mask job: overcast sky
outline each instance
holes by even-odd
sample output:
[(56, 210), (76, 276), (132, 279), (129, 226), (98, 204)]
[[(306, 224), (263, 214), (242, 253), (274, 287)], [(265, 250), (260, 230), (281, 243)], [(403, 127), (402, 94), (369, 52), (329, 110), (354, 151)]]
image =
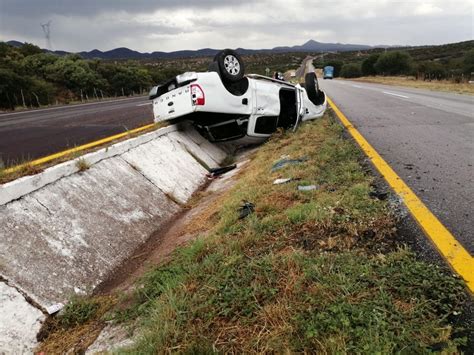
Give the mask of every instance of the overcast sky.
[(252, 48), (271, 48), (276, 46), (302, 44), (311, 38), (321, 42), (339, 42), (343, 43), (405, 45), (440, 44), (473, 39), (474, 16), (473, 11), (474, 0), (390, 1), (385, 0), (369, 1), (343, 0), (172, 0), (0, 0), (0, 40), (15, 40), (31, 42), (42, 47), (47, 46), (40, 24), (51, 20), (51, 42), (54, 49), (77, 51), (97, 49), (108, 50), (118, 47), (126, 47), (141, 51), (171, 51), (185, 49), (237, 47)]

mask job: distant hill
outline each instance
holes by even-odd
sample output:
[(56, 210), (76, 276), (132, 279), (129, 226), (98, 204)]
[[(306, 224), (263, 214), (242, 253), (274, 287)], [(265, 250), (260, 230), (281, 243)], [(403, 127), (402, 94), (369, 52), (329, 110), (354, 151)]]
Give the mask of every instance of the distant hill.
[(18, 41), (13, 40), (6, 42), (6, 43), (14, 47), (20, 47), (25, 43)]
[[(290, 52), (288, 51), (297, 52), (338, 52), (349, 51), (364, 50), (376, 48), (368, 45), (351, 44), (331, 43), (323, 43), (312, 40), (310, 40), (304, 44), (299, 46), (287, 47), (276, 47), (272, 49), (272, 51), (285, 52)], [(380, 47), (385, 47), (384, 45)]]
[[(149, 53), (138, 52), (125, 47), (122, 47), (107, 51), (101, 51), (97, 49), (90, 51), (79, 52), (78, 54), (87, 59), (97, 58), (106, 59), (165, 59), (192, 57), (213, 56), (220, 50), (217, 49), (207, 48), (196, 50), (183, 50), (171, 52), (165, 52), (157, 51)], [(383, 48), (390, 47), (383, 45), (374, 47), (366, 45), (333, 43), (324, 43), (310, 40), (302, 45), (283, 47), (277, 47), (270, 49), (252, 49), (238, 48), (237, 50), (240, 54), (273, 53), (300, 52), (340, 52), (360, 50), (365, 50), (375, 48)], [(16, 47), (20, 46), (24, 43), (17, 41), (8, 41), (7, 43)], [(61, 55), (69, 54), (67, 52), (58, 50), (51, 52)]]

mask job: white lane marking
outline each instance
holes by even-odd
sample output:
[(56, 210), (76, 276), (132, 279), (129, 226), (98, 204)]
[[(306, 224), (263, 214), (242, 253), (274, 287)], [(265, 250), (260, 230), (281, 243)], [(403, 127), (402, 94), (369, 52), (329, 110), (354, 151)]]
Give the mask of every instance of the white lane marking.
[(391, 95), (398, 97), (404, 98), (408, 99), (410, 97), (402, 95), (390, 92), (384, 91), (382, 91), (384, 94)]
[(152, 102), (147, 102), (149, 103), (138, 104), (135, 106), (141, 106), (152, 105)]
[(357, 85), (352, 85), (353, 87), (358, 88), (365, 88), (365, 87)]
[(86, 106), (93, 105), (97, 105), (101, 104), (112, 103), (130, 100), (136, 99), (138, 97), (132, 97), (130, 98), (126, 98), (114, 100), (107, 100), (81, 104), (73, 104), (69, 106), (67, 105), (63, 105), (55, 107), (40, 109), (34, 109), (11, 113), (2, 113), (1, 112), (0, 117), (23, 114), (40, 112), (53, 110), (64, 109), (64, 108), (69, 109)]

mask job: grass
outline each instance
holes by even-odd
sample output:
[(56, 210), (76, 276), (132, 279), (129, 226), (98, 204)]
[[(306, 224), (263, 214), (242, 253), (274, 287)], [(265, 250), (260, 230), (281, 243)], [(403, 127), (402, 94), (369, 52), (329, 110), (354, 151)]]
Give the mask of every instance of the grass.
[[(75, 159), (81, 156), (104, 148), (107, 149), (113, 144), (136, 137), (143, 134), (149, 133), (163, 127), (167, 126), (168, 122), (162, 122), (154, 124), (151, 128), (139, 132), (133, 133), (129, 130), (126, 131), (124, 137), (116, 139), (110, 142), (98, 145), (94, 147), (68, 152), (60, 157), (43, 163), (37, 163), (37, 160), (10, 161), (6, 164), (4, 163), (0, 164), (0, 185), (17, 179), (24, 176), (33, 175), (37, 174), (49, 167), (67, 161)], [(76, 165), (80, 172), (87, 170), (91, 166), (82, 158), (77, 161)], [(77, 147), (71, 148), (76, 150)]]
[(16, 171), (11, 172), (5, 167), (0, 167), (0, 185), (10, 181), (12, 181), (24, 176), (33, 175), (37, 174), (43, 171), (42, 167), (34, 165), (29, 162), (24, 162), (19, 169), (15, 170)]
[(91, 345), (105, 325), (106, 314), (116, 303), (116, 298), (108, 296), (86, 298), (77, 296), (72, 298), (66, 306), (57, 316), (48, 318), (43, 325), (38, 337), (42, 342), (34, 353), (55, 354), (68, 352), (79, 353)]
[(437, 80), (429, 81), (417, 80), (413, 77), (391, 77), (376, 76), (372, 77), (365, 77), (350, 79), (351, 80), (364, 82), (403, 86), (431, 90), (436, 91), (451, 92), (463, 94), (467, 94), (474, 95), (474, 85), (467, 83), (457, 83), (450, 81), (446, 80), (442, 80), (438, 81)]
[[(458, 337), (449, 322), (461, 309), (466, 296), (461, 282), (438, 267), (418, 260), (412, 252), (394, 241), (396, 223), (386, 202), (371, 197), (372, 179), (360, 165), (361, 152), (351, 142), (342, 138), (342, 128), (327, 115), (323, 119), (303, 125), (296, 133), (280, 133), (258, 151), (241, 173), (239, 182), (219, 203), (210, 229), (202, 238), (176, 251), (172, 260), (153, 269), (142, 278), (126, 308), (117, 312), (115, 320), (125, 322), (140, 322), (142, 337), (132, 348), (121, 350), (125, 353), (179, 352), (184, 353), (251, 352), (387, 353), (391, 352), (420, 353), (440, 349), (448, 353), (455, 352), (464, 339)], [(285, 154), (294, 158), (306, 156), (309, 160), (271, 173), (271, 166)], [(244, 199), (256, 205), (255, 213), (242, 220), (238, 220), (237, 208)], [(297, 177), (302, 180), (282, 185), (271, 185), (277, 177)], [(310, 183), (320, 186), (316, 191), (297, 192), (297, 185)]]
[[(141, 337), (131, 348), (121, 349), (120, 353), (145, 354), (173, 352), (188, 353), (252, 353), (275, 352), (350, 353), (427, 353), (435, 351), (454, 354), (465, 341), (451, 323), (462, 311), (466, 296), (463, 283), (440, 267), (418, 260), (414, 254), (396, 242), (396, 221), (386, 200), (373, 198), (373, 179), (360, 164), (361, 154), (351, 141), (344, 139), (342, 128), (327, 114), (323, 119), (303, 124), (296, 133), (281, 132), (260, 148), (239, 174), (239, 181), (203, 212), (202, 228), (189, 227), (208, 231), (195, 241), (176, 250), (169, 261), (153, 268), (138, 282), (134, 293), (124, 296), (116, 306), (116, 297), (77, 299), (45, 327), (45, 340), (37, 350), (53, 353), (85, 350), (109, 319), (137, 328)], [(292, 158), (307, 157), (307, 161), (270, 172), (273, 164), (287, 154)], [(239, 221), (237, 209), (245, 199), (256, 204), (255, 213)], [(292, 177), (300, 180), (281, 185), (272, 185), (273, 180), (280, 177)], [(315, 184), (319, 189), (305, 192), (297, 191), (298, 184)]]
[(76, 168), (77, 168), (79, 172), (81, 172), (85, 171), (89, 169), (91, 165), (83, 158), (79, 158), (76, 162)]

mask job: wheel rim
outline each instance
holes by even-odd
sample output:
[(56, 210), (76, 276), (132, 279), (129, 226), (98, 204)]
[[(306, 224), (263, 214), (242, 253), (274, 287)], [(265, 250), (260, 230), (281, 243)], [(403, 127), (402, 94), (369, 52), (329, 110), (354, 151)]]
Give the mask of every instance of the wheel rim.
[(227, 55), (224, 59), (224, 66), (226, 71), (230, 74), (234, 76), (239, 74), (240, 70), (240, 64), (238, 60), (235, 56), (231, 55)]

